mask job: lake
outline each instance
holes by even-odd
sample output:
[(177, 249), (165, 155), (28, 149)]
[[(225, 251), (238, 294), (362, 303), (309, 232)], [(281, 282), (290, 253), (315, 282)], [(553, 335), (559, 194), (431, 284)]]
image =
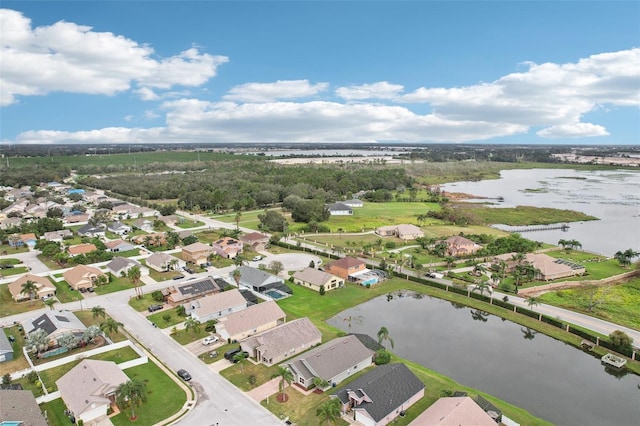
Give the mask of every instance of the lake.
[(442, 185), (443, 189), (450, 192), (459, 192), (471, 194), (481, 197), (504, 197), (504, 202), (493, 204), (494, 207), (512, 207), (524, 205), (580, 211), (600, 219), (596, 221), (577, 222), (571, 223), (568, 231), (559, 230), (526, 232), (521, 235), (532, 240), (555, 244), (561, 239), (579, 241), (585, 250), (612, 257), (615, 252), (630, 249), (640, 251), (640, 171), (626, 169), (607, 171), (567, 170), (562, 169), (531, 169), (527, 170), (502, 170), (500, 179), (474, 182), (459, 182)]
[(539, 417), (558, 425), (628, 426), (640, 424), (640, 378), (634, 374), (615, 375), (607, 371), (598, 358), (544, 335), (533, 332), (519, 325), (489, 314), (439, 299), (418, 295), (412, 292), (402, 292), (389, 301), (382, 296), (343, 312), (330, 319), (328, 323), (347, 332), (364, 333), (375, 338), (380, 327), (386, 327), (395, 344), (393, 352), (404, 358), (446, 375), (460, 383), (481, 390), (522, 408)]

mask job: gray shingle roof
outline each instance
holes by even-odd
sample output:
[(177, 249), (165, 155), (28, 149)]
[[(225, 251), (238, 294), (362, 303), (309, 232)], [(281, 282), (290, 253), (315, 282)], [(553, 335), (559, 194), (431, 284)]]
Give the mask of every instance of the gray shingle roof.
[(377, 423), (425, 387), (423, 383), (403, 364), (386, 364), (378, 367), (366, 374), (354, 380), (337, 390), (335, 394), (345, 405), (349, 400), (348, 391), (365, 394), (371, 402), (363, 401), (353, 409), (364, 409)]
[(260, 270), (250, 267), (246, 266), (242, 266), (239, 268), (241, 275), (240, 279), (242, 284), (249, 285), (254, 287), (258, 287), (263, 286), (270, 283), (281, 282), (283, 281), (276, 276)]

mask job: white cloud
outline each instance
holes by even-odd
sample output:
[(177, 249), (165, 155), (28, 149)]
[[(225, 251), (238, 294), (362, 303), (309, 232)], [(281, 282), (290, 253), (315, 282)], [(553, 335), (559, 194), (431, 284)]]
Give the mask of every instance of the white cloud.
[(313, 85), (307, 80), (293, 80), (279, 81), (281, 80), (271, 83), (247, 83), (232, 88), (223, 98), (230, 101), (249, 102), (271, 102), (279, 100), (288, 100), (311, 97), (328, 89), (328, 83), (318, 83)]
[(553, 126), (541, 130), (535, 133), (539, 136), (547, 138), (574, 138), (585, 137), (604, 136), (609, 134), (603, 126), (597, 125), (590, 123), (571, 123), (573, 124), (568, 124)]
[[(175, 56), (158, 60), (153, 58), (154, 52), (151, 47), (109, 32), (96, 32), (90, 27), (62, 21), (49, 26), (31, 28), (31, 21), (19, 12), (7, 9), (0, 9), (0, 36), (2, 43), (0, 70), (0, 105), (9, 105), (17, 101), (16, 96), (44, 95), (55, 91), (92, 94), (111, 95), (128, 90), (133, 86), (143, 88), (168, 89), (175, 85), (188, 86), (199, 86), (215, 75), (218, 66), (229, 60), (223, 56), (213, 56), (191, 48)], [(144, 93), (149, 96), (150, 91)]]
[(403, 85), (392, 84), (386, 81), (382, 81), (371, 84), (355, 85), (336, 89), (336, 95), (346, 100), (386, 99), (395, 99), (404, 89)]

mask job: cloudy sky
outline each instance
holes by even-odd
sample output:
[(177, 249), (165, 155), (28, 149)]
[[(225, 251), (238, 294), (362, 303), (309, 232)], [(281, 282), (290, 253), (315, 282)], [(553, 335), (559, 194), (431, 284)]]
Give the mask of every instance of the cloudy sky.
[(3, 1), (0, 11), (0, 141), (5, 143), (312, 142), (407, 142), (443, 143), (640, 144), (640, 2), (636, 1), (494, 1), (257, 1), (51, 1)]

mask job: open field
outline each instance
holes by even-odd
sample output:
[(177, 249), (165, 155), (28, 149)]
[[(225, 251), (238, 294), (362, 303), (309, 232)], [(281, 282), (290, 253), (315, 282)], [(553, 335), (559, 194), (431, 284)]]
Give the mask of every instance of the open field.
[(511, 208), (488, 207), (476, 204), (474, 205), (458, 203), (458, 207), (462, 207), (478, 221), (485, 224), (501, 224), (515, 226), (535, 225), (596, 220), (597, 218), (577, 211), (527, 206), (519, 206)]
[[(640, 279), (636, 278), (625, 283), (616, 285), (597, 288), (588, 288), (582, 287), (551, 292), (538, 296), (541, 302), (590, 315), (635, 329), (640, 329)], [(597, 305), (589, 311), (589, 305), (596, 301)]]

